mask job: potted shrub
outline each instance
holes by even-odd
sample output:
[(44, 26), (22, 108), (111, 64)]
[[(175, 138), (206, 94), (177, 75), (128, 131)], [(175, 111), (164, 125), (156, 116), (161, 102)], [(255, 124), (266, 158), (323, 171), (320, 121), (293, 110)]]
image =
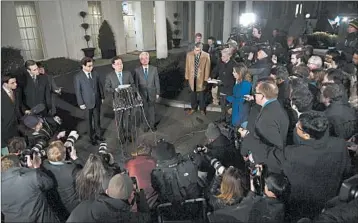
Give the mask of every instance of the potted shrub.
[(91, 47), (89, 47), (89, 42), (91, 38), (91, 36), (87, 34), (87, 31), (89, 27), (89, 24), (85, 22), (85, 18), (87, 15), (87, 13), (83, 11), (82, 10), (79, 14), (82, 18), (83, 23), (82, 21), (81, 27), (84, 29), (85, 33), (84, 38), (85, 39), (87, 44), (87, 48), (80, 49), (85, 53), (83, 54), (87, 57), (93, 58), (94, 56), (94, 54), (95, 48)]
[(180, 42), (181, 40), (179, 36), (180, 32), (179, 26), (180, 22), (178, 19), (179, 18), (179, 14), (178, 13), (174, 13), (174, 15), (175, 21), (173, 23), (175, 27), (174, 31), (173, 32), (174, 36), (173, 41), (174, 48), (179, 48), (180, 46)]
[(107, 20), (104, 20), (99, 30), (98, 41), (99, 47), (101, 50), (102, 58), (105, 59), (110, 59), (116, 56), (116, 48), (114, 36), (113, 32)]

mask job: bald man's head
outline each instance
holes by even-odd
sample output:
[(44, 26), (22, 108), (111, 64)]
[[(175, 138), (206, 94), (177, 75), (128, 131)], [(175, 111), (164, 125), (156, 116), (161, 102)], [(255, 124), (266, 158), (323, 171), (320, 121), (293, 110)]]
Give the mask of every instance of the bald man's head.
[(134, 188), (133, 185), (131, 178), (126, 174), (118, 174), (114, 176), (113, 176), (110, 181), (109, 184), (107, 191), (106, 190), (107, 195), (113, 198), (117, 199), (128, 200), (130, 197), (132, 193)]

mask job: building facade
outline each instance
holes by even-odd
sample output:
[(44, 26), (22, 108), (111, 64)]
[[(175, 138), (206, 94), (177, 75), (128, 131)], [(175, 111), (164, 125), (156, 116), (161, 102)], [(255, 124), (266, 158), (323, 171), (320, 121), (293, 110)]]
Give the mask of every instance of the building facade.
[[(83, 55), (81, 49), (87, 47), (84, 30), (80, 26), (83, 22), (78, 12), (84, 11), (88, 14), (84, 22), (89, 24), (88, 34), (91, 36), (90, 47), (96, 47), (96, 57), (100, 57), (100, 51), (98, 47), (98, 32), (103, 20), (107, 20), (114, 32), (117, 54), (123, 54), (134, 51), (157, 50), (157, 56), (164, 59), (167, 55), (167, 25), (171, 25), (172, 31), (175, 27), (173, 23), (176, 19), (180, 22), (177, 26), (180, 31), (181, 45), (185, 45), (194, 40), (194, 34), (198, 32), (202, 33), (204, 38), (213, 37), (226, 40), (231, 32), (231, 28), (239, 25), (239, 16), (244, 12), (255, 12), (263, 21), (290, 21), (299, 15), (309, 13), (314, 16), (319, 15), (321, 10), (333, 10), (340, 12), (336, 9), (349, 10), (355, 7), (341, 2), (296, 2), (292, 1), (280, 2), (274, 1), (270, 2), (249, 0), (245, 1), (130, 1), (108, 0), (89, 1), (81, 0), (42, 0), (40, 1), (1, 1), (1, 21), (2, 25), (1, 40), (1, 46), (9, 46), (21, 49), (25, 59), (30, 59), (40, 60), (57, 57), (65, 57), (73, 59), (80, 59)], [(286, 26), (281, 24), (279, 28), (291, 25), (287, 22)], [(175, 12), (180, 16), (174, 19)]]

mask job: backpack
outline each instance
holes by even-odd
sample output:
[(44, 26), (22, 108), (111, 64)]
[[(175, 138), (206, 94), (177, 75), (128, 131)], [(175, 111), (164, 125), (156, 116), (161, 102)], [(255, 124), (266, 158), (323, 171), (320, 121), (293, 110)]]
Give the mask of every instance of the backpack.
[(161, 202), (167, 202), (174, 203), (181, 202), (187, 199), (195, 198), (199, 195), (198, 180), (198, 170), (196, 166), (190, 161), (176, 160), (174, 162), (170, 162), (158, 163), (156, 168), (153, 170), (153, 174), (155, 177), (159, 185), (159, 190), (160, 198)]

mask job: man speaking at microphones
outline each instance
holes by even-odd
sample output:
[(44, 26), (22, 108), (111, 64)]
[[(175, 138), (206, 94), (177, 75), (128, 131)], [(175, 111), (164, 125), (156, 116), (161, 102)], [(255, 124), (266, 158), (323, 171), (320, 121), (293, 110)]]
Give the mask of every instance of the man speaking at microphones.
[[(135, 86), (134, 80), (132, 75), (131, 72), (127, 71), (123, 71), (123, 61), (121, 57), (120, 56), (116, 56), (111, 60), (113, 71), (109, 73), (106, 77), (105, 84), (105, 91), (109, 94), (111, 94), (112, 100), (114, 100), (116, 96), (116, 94), (119, 88), (124, 88), (128, 86), (129, 87), (130, 86), (134, 88)], [(123, 139), (124, 141), (129, 140), (127, 141), (132, 141), (130, 127), (131, 129), (131, 114), (132, 116), (131, 111), (133, 110), (129, 109), (127, 110), (123, 110), (123, 115), (121, 119), (121, 123), (119, 123), (119, 125), (120, 131), (124, 134), (120, 134), (124, 137)]]

